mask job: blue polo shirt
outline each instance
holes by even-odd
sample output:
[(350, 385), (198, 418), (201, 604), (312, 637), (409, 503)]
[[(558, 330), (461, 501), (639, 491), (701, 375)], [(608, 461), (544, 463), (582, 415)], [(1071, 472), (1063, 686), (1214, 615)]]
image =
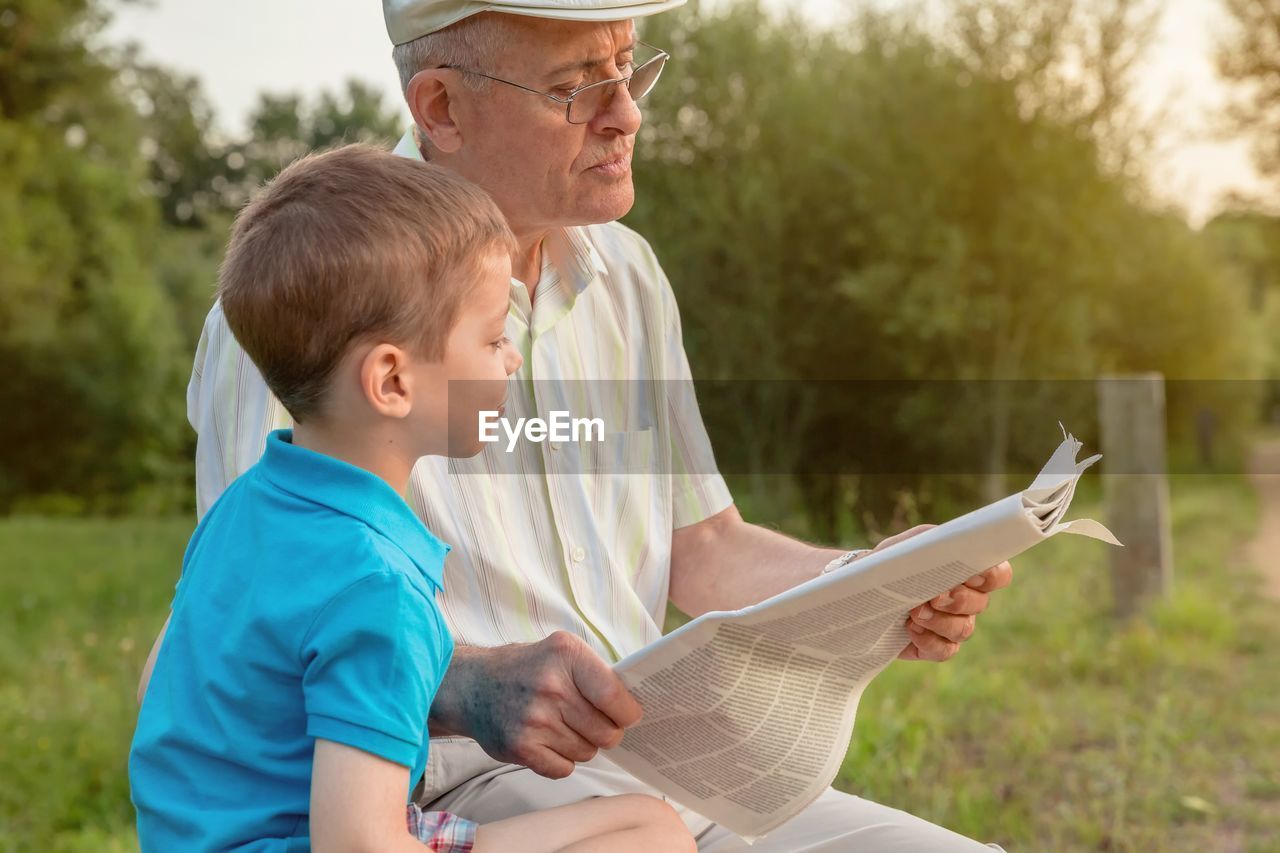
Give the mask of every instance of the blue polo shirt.
[(452, 655), (453, 643), (435, 601), (449, 547), (432, 535), (388, 483), (359, 467), (293, 445), (291, 430), (272, 432), (262, 460), (230, 485), (196, 529), (187, 548), (168, 626), (141, 709), (128, 763), (142, 851), (309, 851), (308, 819), (314, 740), (322, 738), (358, 748), (411, 769), (405, 799), (424, 771), (428, 752), (427, 709)]

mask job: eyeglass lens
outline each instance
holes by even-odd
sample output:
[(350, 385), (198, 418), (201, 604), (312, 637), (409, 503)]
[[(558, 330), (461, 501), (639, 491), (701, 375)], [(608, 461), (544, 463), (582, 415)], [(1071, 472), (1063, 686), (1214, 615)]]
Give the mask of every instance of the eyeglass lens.
[[(602, 83), (585, 88), (576, 95), (570, 105), (568, 119), (571, 123), (584, 124), (592, 120), (611, 100), (617, 84), (612, 81), (602, 81)], [(627, 84), (631, 98), (638, 101), (649, 93), (656, 83), (665, 64), (666, 56), (659, 56), (635, 69)]]

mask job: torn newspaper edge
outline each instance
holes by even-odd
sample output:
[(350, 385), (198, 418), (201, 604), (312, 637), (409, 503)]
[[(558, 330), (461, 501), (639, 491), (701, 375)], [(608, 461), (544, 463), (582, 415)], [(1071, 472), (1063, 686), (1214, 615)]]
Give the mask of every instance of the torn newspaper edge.
[(644, 707), (644, 717), (608, 755), (611, 760), (684, 806), (752, 841), (796, 815), (830, 786), (847, 752), (859, 700), (866, 686), (910, 642), (905, 623), (908, 610), (1059, 533), (1073, 533), (1121, 545), (1104, 525), (1089, 519), (1063, 521), (1081, 474), (1101, 456), (1075, 461), (1082, 444), (1063, 430), (1065, 438), (1028, 489), (879, 551), (765, 601), (739, 611), (707, 613), (616, 664), (615, 670)]

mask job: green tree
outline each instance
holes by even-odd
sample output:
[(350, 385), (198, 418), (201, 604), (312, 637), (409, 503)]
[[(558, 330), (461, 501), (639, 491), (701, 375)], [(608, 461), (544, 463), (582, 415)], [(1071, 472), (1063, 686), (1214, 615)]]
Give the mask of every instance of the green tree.
[[(949, 17), (923, 24), (900, 15), (864, 14), (848, 31), (820, 31), (799, 18), (772, 18), (756, 3), (689, 8), (645, 23), (647, 39), (671, 48), (675, 61), (650, 103), (637, 152), (637, 204), (627, 220), (654, 242), (681, 300), (690, 357), (700, 378), (766, 378), (730, 405), (703, 405), (720, 451), (756, 470), (815, 472), (796, 479), (820, 533), (835, 532), (830, 507), (854, 494), (863, 506), (885, 511), (898, 491), (926, 494), (928, 460), (969, 460), (984, 452), (988, 492), (1000, 490), (1007, 461), (1028, 465), (1044, 451), (1043, 428), (1061, 417), (1089, 438), (1093, 378), (1104, 369), (1155, 369), (1177, 378), (1198, 366), (1244, 365), (1254, 330), (1242, 319), (1237, 292), (1215, 270), (1188, 228), (1148, 210), (1138, 168), (1143, 134), (1127, 115), (1129, 74), (1148, 22), (1149, 2), (1071, 3), (1067, 18), (1054, 2), (1017, 3), (993, 1), (955, 4)], [(899, 460), (908, 476), (853, 479), (820, 475), (886, 459)], [(827, 379), (871, 380), (855, 391), (804, 384)], [(1035, 447), (1019, 447), (1017, 424), (1034, 428)], [(1197, 323), (1216, 310), (1213, 338), (1197, 333)]]
[(395, 109), (387, 107), (379, 90), (371, 85), (354, 79), (348, 80), (340, 93), (324, 92), (310, 100), (296, 94), (262, 94), (249, 118), (247, 137), (228, 154), (229, 180), (239, 187), (237, 202), (241, 201), (287, 164), (309, 152), (346, 142), (390, 143), (404, 132), (405, 121)]
[(1268, 389), (1262, 394), (1270, 410), (1280, 406), (1280, 338), (1273, 333), (1280, 325), (1280, 218), (1248, 210), (1235, 210), (1220, 214), (1205, 227), (1203, 237), (1213, 253), (1238, 282), (1239, 289), (1246, 297), (1248, 310), (1262, 331), (1260, 336), (1263, 343), (1263, 373), (1268, 382)]
[(231, 205), (228, 158), (231, 146), (218, 140), (213, 111), (196, 78), (139, 61), (135, 47), (126, 51), (118, 83), (127, 95), (139, 117), (143, 134), (141, 149), (149, 166), (148, 193), (156, 197), (164, 223), (179, 228), (201, 229), (227, 211)]
[(1280, 0), (1223, 0), (1224, 7), (1233, 25), (1230, 33), (1220, 46), (1218, 54), (1218, 69), (1226, 80), (1235, 85), (1236, 95), (1228, 116), (1234, 128), (1252, 139), (1257, 163), (1262, 172), (1280, 181)]
[(173, 458), (181, 417), (174, 403), (180, 394), (168, 308), (151, 275), (149, 249), (157, 229), (156, 207), (142, 191), (147, 167), (139, 153), (140, 128), (136, 113), (114, 85), (116, 68), (87, 46), (105, 21), (101, 7), (90, 0), (10, 0), (0, 14), (0, 253), (0, 371), (8, 378), (0, 390), (0, 510), (21, 494), (64, 493), (103, 508), (118, 508), (129, 502), (129, 495), (167, 470)]

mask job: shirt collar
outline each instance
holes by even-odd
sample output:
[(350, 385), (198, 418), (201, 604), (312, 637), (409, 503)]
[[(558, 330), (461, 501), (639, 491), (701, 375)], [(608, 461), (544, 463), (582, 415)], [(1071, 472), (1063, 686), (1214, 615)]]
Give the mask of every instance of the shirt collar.
[(580, 226), (571, 226), (552, 232), (544, 242), (544, 250), (574, 293), (579, 294), (596, 278), (606, 273), (607, 269), (600, 254), (588, 237), (585, 228)]
[(415, 125), (411, 125), (401, 138), (393, 150), (393, 153), (399, 156), (420, 161), (424, 161), (419, 145), (418, 129)]
[(405, 553), (424, 575), (438, 587), (443, 587), (443, 561), (451, 548), (429, 531), (390, 485), (373, 473), (336, 458), (294, 445), (291, 429), (280, 429), (268, 435), (262, 463), (262, 474), (275, 486), (303, 500), (323, 506), (362, 522), (380, 533)]

